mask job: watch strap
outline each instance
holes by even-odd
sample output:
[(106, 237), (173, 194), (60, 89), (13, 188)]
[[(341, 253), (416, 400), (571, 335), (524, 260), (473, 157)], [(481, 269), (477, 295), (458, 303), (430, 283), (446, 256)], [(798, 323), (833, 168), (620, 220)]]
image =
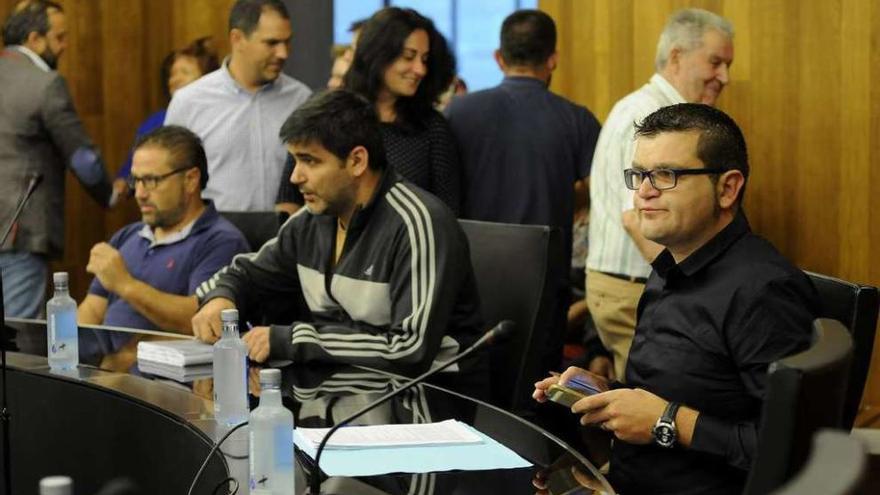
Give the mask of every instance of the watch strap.
[(667, 422), (674, 423), (677, 412), (680, 406), (680, 404), (676, 402), (670, 401), (667, 405), (661, 418), (662, 421)]

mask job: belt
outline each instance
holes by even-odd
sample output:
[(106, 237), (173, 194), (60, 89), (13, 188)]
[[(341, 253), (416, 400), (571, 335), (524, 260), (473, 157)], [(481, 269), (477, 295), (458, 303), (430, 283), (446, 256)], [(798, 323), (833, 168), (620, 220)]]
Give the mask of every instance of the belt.
[(604, 272), (597, 272), (604, 275), (621, 280), (627, 281), (633, 283), (643, 284), (643, 285), (647, 283), (647, 278), (643, 277), (635, 277), (623, 274), (612, 273)]

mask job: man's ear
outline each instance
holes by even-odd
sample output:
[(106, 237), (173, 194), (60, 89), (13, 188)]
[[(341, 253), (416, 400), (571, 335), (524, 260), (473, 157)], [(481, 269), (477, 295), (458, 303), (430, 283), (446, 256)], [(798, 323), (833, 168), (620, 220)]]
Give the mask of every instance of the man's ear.
[(741, 171), (737, 170), (730, 170), (721, 174), (717, 183), (716, 190), (719, 206), (725, 209), (731, 208), (736, 202), (740, 195), (740, 191), (744, 188), (745, 179)]
[(196, 193), (200, 195), (201, 185), (201, 172), (198, 167), (193, 167), (185, 172), (186, 181), (185, 188), (188, 193)]
[(247, 38), (247, 37), (243, 31), (237, 28), (232, 28), (234, 29), (230, 30), (229, 37), (230, 45), (231, 49), (234, 49), (236, 45), (242, 41)]
[(499, 48), (494, 51), (494, 58), (499, 68), (502, 72), (506, 71), (507, 64), (506, 64)]
[(558, 52), (554, 51), (548, 58), (546, 62), (546, 68), (552, 73), (557, 68), (558, 64)]
[(367, 149), (363, 146), (358, 145), (354, 147), (349, 154), (346, 165), (351, 168), (352, 175), (359, 177), (363, 175), (369, 167), (369, 154)]
[(47, 42), (46, 37), (42, 35), (35, 31), (31, 31), (27, 36), (24, 43), (25, 47), (38, 54), (45, 52)]

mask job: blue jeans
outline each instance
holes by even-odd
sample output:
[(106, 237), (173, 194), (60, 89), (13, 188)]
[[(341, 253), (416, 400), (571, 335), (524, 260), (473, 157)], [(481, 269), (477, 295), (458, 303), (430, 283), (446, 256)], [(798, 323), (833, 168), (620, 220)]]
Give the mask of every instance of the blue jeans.
[(44, 303), (48, 266), (44, 256), (26, 252), (1, 252), (0, 257), (0, 274), (2, 274), (3, 292), (3, 300), (6, 316), (24, 318), (41, 318), (44, 313)]

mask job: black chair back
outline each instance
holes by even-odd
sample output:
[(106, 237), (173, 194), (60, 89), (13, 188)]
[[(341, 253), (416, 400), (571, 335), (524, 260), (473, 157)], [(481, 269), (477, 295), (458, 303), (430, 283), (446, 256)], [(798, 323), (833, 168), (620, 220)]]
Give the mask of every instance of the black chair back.
[(813, 444), (809, 459), (802, 470), (779, 490), (773, 492), (773, 495), (854, 495), (860, 492), (864, 481), (868, 462), (864, 445), (856, 438), (843, 431), (824, 429), (816, 433), (813, 438)]
[(838, 320), (818, 319), (814, 322), (814, 342), (808, 350), (772, 363), (769, 368), (766, 393), (758, 436), (757, 452), (749, 475), (744, 494), (749, 495), (767, 494), (785, 482), (805, 463), (809, 450), (809, 441), (819, 428), (840, 428), (853, 347), (849, 332)]
[(854, 352), (843, 412), (843, 428), (852, 428), (857, 415), (869, 371), (877, 324), (880, 301), (877, 287), (859, 285), (829, 276), (810, 272), (806, 272), (819, 293), (823, 308), (820, 317), (838, 320), (850, 331), (853, 341)]
[(219, 214), (225, 218), (241, 231), (245, 237), (252, 251), (257, 251), (267, 241), (275, 237), (281, 225), (279, 213), (270, 211), (266, 212), (232, 212), (226, 211)]
[(563, 256), (561, 231), (545, 226), (505, 224), (467, 220), (459, 220), (469, 242), (471, 258), (481, 301), (482, 315), (487, 326), (508, 318), (516, 323), (516, 334), (504, 344), (491, 348), (491, 379), (493, 403), (508, 410), (521, 413), (532, 407), (531, 393), (534, 381), (544, 376), (548, 370), (540, 368), (549, 348), (555, 345), (556, 336), (552, 331), (552, 313), (557, 303), (559, 281), (568, 263)]

